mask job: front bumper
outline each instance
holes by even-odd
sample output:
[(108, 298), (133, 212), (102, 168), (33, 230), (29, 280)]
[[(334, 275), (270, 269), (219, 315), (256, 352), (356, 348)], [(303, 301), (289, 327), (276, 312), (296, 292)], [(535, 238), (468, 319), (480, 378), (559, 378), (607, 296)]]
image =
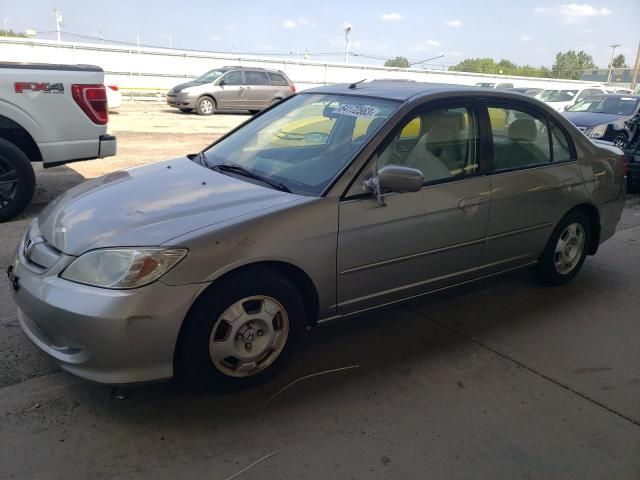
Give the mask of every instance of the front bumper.
[(166, 101), (168, 105), (177, 108), (196, 108), (196, 97), (191, 96), (186, 93), (181, 93), (174, 94), (172, 93), (167, 94)]
[(26, 335), (43, 351), (58, 361), (62, 368), (78, 376), (101, 383), (118, 384), (145, 382), (169, 378), (173, 375), (173, 356), (179, 330), (191, 304), (205, 286), (199, 285), (169, 286), (159, 281), (142, 288), (130, 290), (109, 290), (77, 284), (60, 278), (59, 274), (74, 258), (63, 255), (60, 261), (44, 274), (27, 267), (21, 244), (13, 264), (12, 274), (16, 281), (12, 283), (14, 300), (18, 307), (19, 322)]

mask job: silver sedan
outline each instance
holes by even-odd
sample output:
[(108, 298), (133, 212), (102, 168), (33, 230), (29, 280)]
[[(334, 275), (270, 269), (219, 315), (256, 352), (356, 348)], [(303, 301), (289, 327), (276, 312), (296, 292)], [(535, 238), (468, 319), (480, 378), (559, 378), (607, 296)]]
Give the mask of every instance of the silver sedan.
[(525, 266), (546, 284), (561, 285), (576, 276), (586, 258), (616, 231), (625, 196), (624, 162), (619, 149), (604, 143), (594, 143), (548, 106), (518, 94), (409, 82), (373, 82), (325, 87), (300, 93), (261, 113), (198, 154), (115, 173), (76, 186), (51, 203), (29, 227), (8, 270), (22, 328), (32, 341), (70, 372), (93, 381), (118, 384), (166, 379), (179, 372), (194, 383), (217, 389), (236, 389), (265, 380), (283, 364), (309, 326), (350, 316)]

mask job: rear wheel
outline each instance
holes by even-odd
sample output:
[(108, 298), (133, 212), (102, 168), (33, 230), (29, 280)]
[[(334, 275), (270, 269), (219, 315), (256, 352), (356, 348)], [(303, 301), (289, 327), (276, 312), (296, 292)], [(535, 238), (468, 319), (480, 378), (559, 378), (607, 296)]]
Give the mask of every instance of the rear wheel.
[(275, 105), (281, 101), (283, 99), (279, 98), (275, 98), (270, 104), (271, 106)]
[(575, 277), (584, 263), (590, 243), (591, 225), (589, 217), (581, 211), (577, 210), (566, 215), (560, 222), (552, 234), (538, 263), (534, 269), (534, 273), (544, 284), (559, 285), (566, 283)]
[(205, 292), (194, 305), (181, 332), (176, 359), (178, 367), (191, 383), (217, 391), (237, 390), (258, 384), (270, 378), (284, 363), (304, 333), (306, 323), (303, 303), (297, 290), (291, 282), (276, 272), (266, 269), (262, 269), (233, 275), (222, 280), (220, 284)]
[(198, 114), (203, 115), (212, 115), (215, 111), (215, 102), (212, 98), (208, 97), (201, 97), (196, 104), (196, 110)]
[(33, 169), (29, 160), (23, 151), (7, 140), (0, 139), (0, 223), (8, 220), (19, 214), (30, 203), (35, 191), (35, 175)]

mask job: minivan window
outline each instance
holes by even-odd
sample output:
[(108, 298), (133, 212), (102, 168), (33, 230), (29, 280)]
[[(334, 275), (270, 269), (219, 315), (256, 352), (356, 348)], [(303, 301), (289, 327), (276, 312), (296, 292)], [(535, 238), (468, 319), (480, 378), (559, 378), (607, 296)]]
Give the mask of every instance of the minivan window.
[(270, 72), (269, 75), (271, 79), (271, 84), (275, 86), (287, 86), (289, 85), (287, 81), (284, 76), (278, 73), (276, 73)]
[(268, 76), (265, 72), (255, 71), (245, 71), (245, 79), (247, 85), (268, 85), (270, 84)]
[[(521, 168), (543, 164), (551, 162), (551, 152), (546, 124), (546, 119), (542, 116), (535, 116), (529, 113), (517, 109), (498, 107), (488, 107), (494, 148), (494, 170), (505, 170)], [(494, 118), (501, 118), (501, 114), (506, 121), (494, 122)]]
[(211, 70), (193, 80), (196, 82), (203, 83), (212, 83), (226, 72), (226, 70)]
[[(220, 141), (204, 152), (206, 163), (211, 167), (222, 163), (240, 166), (270, 180), (284, 185), (294, 192), (311, 195), (320, 195), (345, 165), (349, 163), (360, 147), (367, 143), (380, 126), (398, 109), (401, 103), (396, 101), (341, 95), (319, 94), (303, 94), (291, 98), (266, 111)], [(361, 133), (354, 135), (354, 131), (362, 125), (362, 121), (371, 119)]]
[[(476, 173), (478, 166), (475, 153), (478, 140), (478, 130), (474, 112), (464, 107), (423, 112), (411, 115), (403, 124), (401, 129), (378, 156), (378, 168), (391, 164), (406, 166), (419, 169), (423, 173), (425, 184), (455, 177), (462, 177)], [(407, 135), (408, 128), (422, 128), (421, 135)]]
[(225, 84), (226, 85), (242, 85), (243, 81), (242, 72), (238, 71), (231, 71), (225, 74), (223, 79)]

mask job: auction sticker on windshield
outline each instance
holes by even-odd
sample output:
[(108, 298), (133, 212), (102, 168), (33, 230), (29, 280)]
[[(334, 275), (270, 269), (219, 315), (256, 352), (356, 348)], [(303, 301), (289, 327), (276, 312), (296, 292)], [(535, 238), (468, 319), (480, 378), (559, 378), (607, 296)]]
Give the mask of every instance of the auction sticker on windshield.
[(374, 117), (380, 112), (379, 108), (372, 106), (366, 105), (343, 104), (336, 109), (334, 113), (340, 115), (344, 115), (358, 117)]

